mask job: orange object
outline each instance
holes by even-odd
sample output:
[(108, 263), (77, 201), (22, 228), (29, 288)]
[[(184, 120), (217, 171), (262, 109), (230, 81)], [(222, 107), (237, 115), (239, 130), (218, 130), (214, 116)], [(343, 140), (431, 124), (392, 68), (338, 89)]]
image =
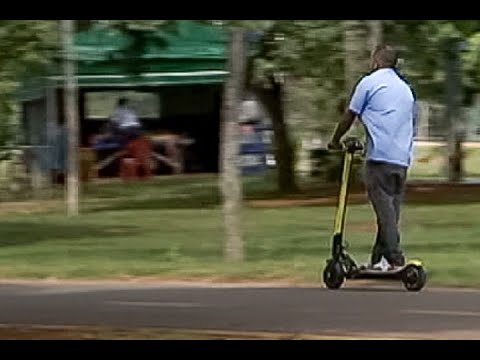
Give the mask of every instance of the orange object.
[(138, 178), (138, 164), (135, 158), (123, 158), (121, 159), (120, 170), (120, 175), (122, 179), (126, 181), (128, 180), (132, 180)]
[(140, 178), (138, 177), (149, 178), (152, 176), (152, 158), (153, 148), (151, 143), (147, 137), (141, 136), (129, 142), (126, 147), (126, 154), (121, 163), (121, 177), (125, 179)]
[(96, 161), (96, 157), (95, 153), (92, 149), (88, 148), (83, 148), (83, 146), (80, 150), (80, 177), (82, 182), (88, 182), (91, 178), (95, 177), (94, 165)]

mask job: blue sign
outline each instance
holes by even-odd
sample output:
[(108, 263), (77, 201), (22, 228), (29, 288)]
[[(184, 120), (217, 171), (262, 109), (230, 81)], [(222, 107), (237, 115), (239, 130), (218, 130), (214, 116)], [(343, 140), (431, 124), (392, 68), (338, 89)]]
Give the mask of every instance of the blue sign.
[(265, 173), (268, 167), (266, 159), (269, 146), (263, 142), (263, 138), (262, 134), (264, 129), (253, 124), (241, 124), (242, 135), (241, 139), (240, 152), (242, 175), (257, 175)]

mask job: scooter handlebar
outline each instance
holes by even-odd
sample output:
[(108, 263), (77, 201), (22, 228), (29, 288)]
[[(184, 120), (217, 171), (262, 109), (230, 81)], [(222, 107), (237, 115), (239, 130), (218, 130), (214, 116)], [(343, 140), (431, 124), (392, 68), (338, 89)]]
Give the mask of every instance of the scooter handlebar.
[(337, 152), (335, 151), (353, 153), (364, 150), (364, 144), (358, 139), (354, 137), (348, 137), (350, 138), (346, 138), (342, 143), (341, 142), (342, 148), (337, 149), (333, 149), (329, 148), (328, 150), (331, 152)]
[(344, 149), (348, 152), (354, 153), (355, 152), (364, 150), (364, 144), (357, 138), (352, 137), (345, 139), (345, 141), (343, 143)]

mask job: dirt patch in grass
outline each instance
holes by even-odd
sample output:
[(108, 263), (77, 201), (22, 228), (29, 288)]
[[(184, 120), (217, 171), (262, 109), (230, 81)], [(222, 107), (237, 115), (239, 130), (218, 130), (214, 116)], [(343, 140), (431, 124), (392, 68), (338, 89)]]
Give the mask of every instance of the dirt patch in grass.
[[(280, 199), (258, 200), (253, 200), (247, 203), (252, 207), (284, 207), (307, 206), (315, 206), (322, 205), (331, 206), (337, 204), (337, 198), (334, 196), (330, 196), (326, 197), (307, 199)], [(358, 204), (366, 202), (367, 198), (365, 194), (351, 194), (349, 197), (349, 203)]]
[[(480, 202), (480, 184), (463, 184), (418, 182), (420, 183), (409, 184), (406, 193), (406, 202), (414, 204), (443, 204)], [(337, 195), (330, 192), (323, 197), (311, 198), (288, 198), (261, 200), (253, 200), (246, 202), (249, 206), (258, 208), (279, 207), (312, 206), (336, 206), (337, 202)], [(368, 202), (368, 198), (364, 190), (354, 189), (348, 199), (348, 204), (363, 204)]]

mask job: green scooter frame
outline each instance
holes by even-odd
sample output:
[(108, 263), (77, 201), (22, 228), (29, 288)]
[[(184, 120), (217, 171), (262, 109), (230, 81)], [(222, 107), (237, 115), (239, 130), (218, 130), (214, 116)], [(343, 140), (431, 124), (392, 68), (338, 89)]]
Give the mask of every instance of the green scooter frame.
[(327, 260), (327, 264), (323, 272), (323, 280), (328, 289), (339, 289), (344, 283), (346, 279), (397, 279), (401, 280), (408, 291), (419, 291), (426, 285), (426, 272), (422, 263), (417, 260), (413, 260), (406, 263), (405, 266), (392, 270), (384, 271), (367, 268), (363, 266), (359, 267), (353, 258), (347, 253), (344, 240), (344, 233), (350, 178), (353, 161), (355, 153), (363, 151), (364, 147), (362, 143), (358, 139), (352, 138), (347, 138), (343, 144), (344, 148), (344, 155), (342, 176), (337, 208), (335, 217), (334, 230), (332, 241), (332, 254), (331, 258)]

